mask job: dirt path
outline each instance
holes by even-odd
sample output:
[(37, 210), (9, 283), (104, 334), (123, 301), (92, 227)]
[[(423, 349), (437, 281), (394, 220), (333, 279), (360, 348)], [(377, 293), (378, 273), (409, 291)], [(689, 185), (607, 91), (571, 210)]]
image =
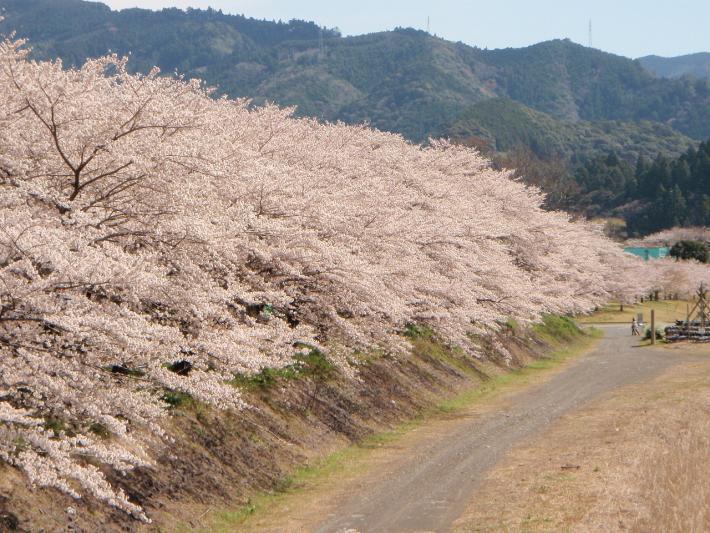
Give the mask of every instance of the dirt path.
[(606, 334), (597, 349), (543, 383), (507, 398), (503, 404), (487, 410), (471, 409), (454, 418), (424, 427), (407, 436), (392, 449), (375, 459), (376, 465), (363, 475), (346, 480), (327, 495), (313, 495), (307, 505), (286, 510), (287, 520), (276, 527), (265, 523), (257, 530), (337, 532), (401, 532), (448, 531), (470, 503), (472, 496), (487, 473), (507, 451), (543, 429), (562, 415), (580, 407), (603, 394), (629, 384), (649, 380), (675, 363), (691, 361), (703, 355), (676, 350), (671, 353), (655, 348), (637, 347), (625, 326), (603, 326)]

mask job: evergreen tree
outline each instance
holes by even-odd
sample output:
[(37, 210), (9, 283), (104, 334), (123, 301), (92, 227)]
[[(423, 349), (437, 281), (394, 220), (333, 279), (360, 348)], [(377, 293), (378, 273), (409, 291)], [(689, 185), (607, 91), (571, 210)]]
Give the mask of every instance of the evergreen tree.
[(703, 263), (707, 263), (710, 262), (710, 249), (706, 243), (698, 241), (684, 240), (678, 242), (671, 248), (670, 253), (671, 256), (677, 259), (688, 260), (696, 260)]
[(668, 211), (669, 213), (668, 217), (669, 217), (671, 221), (670, 225), (671, 227), (684, 225), (687, 218), (687, 203), (683, 194), (679, 186), (675, 184), (670, 194), (670, 203)]
[(688, 187), (691, 175), (690, 167), (685, 159), (676, 160), (672, 166), (672, 177), (673, 183), (677, 184), (684, 188)]

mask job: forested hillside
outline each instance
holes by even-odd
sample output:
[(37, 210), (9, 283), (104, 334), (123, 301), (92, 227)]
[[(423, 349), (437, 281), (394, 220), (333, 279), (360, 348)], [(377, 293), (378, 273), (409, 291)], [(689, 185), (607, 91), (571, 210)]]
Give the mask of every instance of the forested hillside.
[(572, 163), (582, 162), (592, 157), (614, 151), (631, 161), (640, 155), (653, 158), (660, 153), (677, 156), (696, 143), (690, 138), (681, 134), (670, 126), (650, 121), (629, 122), (621, 121), (596, 121), (559, 119), (506, 98), (491, 98), (478, 103), (467, 109), (445, 133), (449, 136), (462, 142), (477, 143), (494, 152), (506, 152), (525, 147), (530, 149), (540, 159), (561, 158)]
[(640, 63), (648, 70), (660, 77), (672, 78), (676, 78), (689, 75), (698, 78), (710, 79), (710, 52), (700, 52), (698, 53), (675, 57), (663, 57), (652, 55), (639, 58)]
[(630, 231), (634, 234), (645, 234), (676, 226), (710, 226), (710, 142), (704, 142), (674, 160), (660, 155), (652, 161), (640, 156), (635, 165), (631, 165), (614, 154), (589, 160), (576, 172), (575, 179), (580, 188), (578, 195), (574, 202), (592, 214), (608, 213), (615, 209), (627, 219)]
[(697, 139), (709, 137), (708, 122), (710, 115), (710, 81), (686, 79), (676, 80), (656, 79), (637, 62), (626, 58), (583, 47), (567, 41), (551, 41), (520, 49), (491, 50), (483, 53), (489, 62), (498, 68), (497, 85), (502, 85), (506, 95), (535, 109), (565, 118), (592, 120), (650, 120), (672, 124), (674, 128)]
[(547, 193), (548, 206), (583, 213), (590, 217), (609, 216), (621, 217), (626, 221), (629, 235), (640, 235), (675, 226), (710, 225), (710, 165), (708, 161), (708, 143), (696, 143), (667, 126), (652, 122), (590, 121), (563, 121), (533, 110), (519, 103), (505, 99), (490, 99), (472, 106), (451, 128), (450, 135), (461, 143), (479, 148), (490, 156), (500, 168), (516, 168), (517, 174), (526, 181), (542, 187)]

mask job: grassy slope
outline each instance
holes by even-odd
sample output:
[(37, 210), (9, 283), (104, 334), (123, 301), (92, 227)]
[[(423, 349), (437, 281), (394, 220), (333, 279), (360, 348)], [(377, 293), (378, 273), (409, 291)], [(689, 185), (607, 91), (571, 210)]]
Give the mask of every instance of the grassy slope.
[[(248, 505), (237, 509), (205, 509), (198, 524), (206, 531), (262, 531), (285, 521), (291, 508), (314, 505), (345, 479), (353, 479), (377, 465), (379, 452), (385, 447), (396, 446), (399, 439), (406, 439), (412, 430), (443, 417), (450, 416), (472, 407), (495, 408), (496, 403), (513, 393), (550, 377), (566, 363), (590, 350), (601, 336), (601, 331), (593, 330), (582, 333), (570, 319), (548, 316), (544, 323), (534, 328), (534, 337), (549, 346), (552, 351), (547, 356), (532, 360), (522, 368), (505, 371), (491, 363), (482, 367), (489, 377), (485, 382), (479, 382), (481, 367), (466, 366), (456, 351), (440, 343), (427, 332), (412, 339), (414, 357), (432, 358), (443, 363), (457, 367), (473, 379), (473, 385), (450, 397), (441, 399), (390, 430), (373, 434), (359, 442), (314, 460), (294, 471), (277, 490), (261, 493), (252, 497)], [(185, 531), (197, 525), (193, 523), (177, 526), (178, 530)]]

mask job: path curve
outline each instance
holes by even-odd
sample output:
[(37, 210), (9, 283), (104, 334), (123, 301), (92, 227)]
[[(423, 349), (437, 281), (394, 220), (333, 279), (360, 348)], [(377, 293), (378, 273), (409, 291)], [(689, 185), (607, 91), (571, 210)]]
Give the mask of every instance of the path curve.
[(319, 524), (303, 529), (320, 533), (351, 532), (365, 533), (449, 531), (454, 521), (463, 513), (486, 474), (509, 449), (541, 430), (562, 415), (580, 407), (603, 394), (629, 384), (648, 380), (674, 364), (694, 360), (700, 356), (655, 348), (635, 347), (636, 340), (629, 335), (628, 326), (602, 326), (606, 335), (595, 350), (545, 382), (511, 397), (504, 409), (482, 415), (465, 414), (438, 433), (428, 436), (413, 450), (380, 467), (378, 472), (369, 475), (345, 495), (336, 496), (326, 519)]

